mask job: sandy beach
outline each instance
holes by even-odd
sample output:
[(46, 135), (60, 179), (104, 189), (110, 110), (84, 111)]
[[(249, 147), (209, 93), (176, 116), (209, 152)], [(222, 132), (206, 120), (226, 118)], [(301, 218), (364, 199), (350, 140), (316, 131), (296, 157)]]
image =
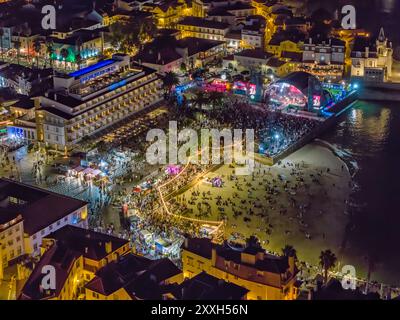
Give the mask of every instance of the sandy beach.
[[(348, 218), (345, 214), (346, 204), (350, 191), (350, 175), (345, 164), (327, 148), (312, 142), (283, 160), (281, 164), (270, 167), (257, 163), (253, 175), (243, 176), (234, 176), (234, 181), (228, 178), (234, 174), (234, 169), (226, 165), (207, 175), (208, 178), (221, 177), (224, 183), (223, 188), (217, 188), (204, 181), (198, 183), (194, 187), (177, 197), (178, 201), (187, 205), (193, 211), (191, 215), (208, 219), (220, 219), (225, 216), (227, 221), (225, 233), (228, 238), (233, 233), (239, 233), (243, 238), (253, 235), (257, 235), (266, 249), (273, 252), (281, 253), (281, 249), (287, 244), (294, 246), (300, 260), (317, 265), (320, 251), (328, 248), (335, 252), (340, 261), (340, 248), (344, 238), (345, 228), (348, 222)], [(200, 192), (199, 196), (193, 196), (193, 191)]]

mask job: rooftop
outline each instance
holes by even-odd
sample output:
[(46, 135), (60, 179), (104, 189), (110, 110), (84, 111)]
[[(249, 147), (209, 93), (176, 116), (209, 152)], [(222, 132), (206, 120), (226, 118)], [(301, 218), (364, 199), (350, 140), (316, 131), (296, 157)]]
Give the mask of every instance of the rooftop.
[[(215, 249), (218, 257), (221, 257), (228, 261), (232, 261), (237, 264), (252, 266), (258, 270), (281, 274), (286, 272), (289, 267), (288, 257), (269, 254), (262, 248), (248, 247), (242, 251), (233, 249), (225, 243), (221, 245), (213, 243), (210, 239), (204, 238), (187, 238), (181, 248), (188, 251), (211, 260), (211, 258), (213, 249)], [(263, 258), (256, 260), (254, 265), (250, 265), (242, 261), (242, 253), (253, 255), (261, 254)]]
[(214, 21), (196, 17), (186, 17), (177, 23), (180, 25), (194, 26), (199, 27), (217, 29), (227, 29), (229, 28), (229, 24), (222, 22)]
[(19, 100), (16, 103), (11, 106), (12, 107), (28, 110), (33, 109), (35, 106), (34, 100), (30, 98), (23, 98)]
[(302, 60), (302, 53), (300, 52), (282, 51), (281, 54), (281, 58), (288, 59), (295, 62), (301, 62)]
[(24, 229), (25, 233), (32, 235), (73, 212), (85, 206), (86, 202), (42, 189), (18, 182), (4, 178), (0, 178), (0, 216), (5, 212), (8, 216), (12, 213), (17, 214), (21, 214), (24, 220)]
[(133, 297), (137, 297), (141, 299), (161, 299), (161, 289), (163, 282), (167, 279), (180, 274), (181, 270), (176, 267), (170, 260), (165, 258), (156, 260), (151, 260), (147, 258), (133, 254), (128, 254), (123, 256), (117, 261), (113, 261), (101, 269), (96, 273), (96, 277), (86, 284), (86, 288), (103, 295), (107, 296), (124, 287), (128, 294)]
[(204, 272), (203, 272), (190, 279), (186, 280), (178, 286), (173, 291), (174, 296), (178, 299), (185, 300), (241, 300), (247, 294), (249, 290), (235, 284), (219, 279)]
[(279, 45), (281, 42), (286, 41), (291, 41), (297, 43), (301, 41), (304, 41), (305, 37), (305, 35), (300, 32), (290, 31), (279, 31), (281, 32), (276, 32), (272, 37), (269, 43), (269, 45)]
[(211, 239), (203, 238), (187, 238), (184, 242), (181, 247), (181, 249), (189, 251), (199, 256), (209, 259), (211, 259), (212, 253), (212, 248), (213, 248), (215, 244), (214, 244), (209, 240)]
[(193, 55), (201, 52), (205, 52), (216, 47), (218, 47), (225, 44), (225, 42), (223, 41), (211, 40), (192, 37), (187, 37), (177, 41), (177, 46), (181, 48), (187, 48), (188, 50), (188, 55), (189, 57)]
[(116, 62), (116, 61), (112, 59), (107, 59), (109, 60), (104, 60), (89, 66), (71, 73), (70, 72), (69, 76), (77, 78), (94, 71), (100, 69), (104, 67), (112, 64)]
[(248, 57), (258, 59), (262, 59), (266, 60), (270, 59), (273, 55), (273, 54), (266, 52), (262, 49), (246, 49), (242, 51), (234, 54), (236, 55), (234, 56)]
[[(48, 92), (46, 96), (41, 95), (43, 100), (48, 99), (55, 101), (68, 107), (73, 109), (89, 101), (94, 99), (103, 94), (106, 90), (113, 91), (117, 89), (121, 86), (126, 85), (150, 74), (155, 72), (155, 70), (144, 66), (133, 63), (130, 63), (130, 68), (123, 71), (119, 71), (105, 74), (105, 75), (88, 81), (84, 84), (72, 86), (70, 90), (71, 94), (64, 91), (56, 92)], [(62, 111), (42, 103), (43, 106), (38, 110), (41, 110), (52, 113), (66, 120), (68, 120), (88, 111), (88, 109), (85, 109), (77, 113), (70, 113)], [(125, 92), (121, 92), (98, 103), (103, 103), (107, 100), (114, 99), (126, 93)], [(91, 72), (100, 68), (101, 67), (94, 67), (94, 69), (82, 71), (82, 75)], [(93, 104), (90, 109), (94, 108), (99, 104)], [(76, 72), (69, 75), (73, 75), (77, 76)], [(146, 85), (144, 84), (140, 84), (139, 86)], [(73, 94), (77, 94), (77, 96), (71, 95)], [(137, 87), (130, 89), (133, 90)]]
[(267, 65), (275, 68), (278, 68), (285, 64), (286, 62), (279, 59), (280, 58), (272, 57), (273, 58), (269, 59)]
[[(47, 236), (46, 239), (54, 239), (55, 241), (50, 247), (42, 256), (39, 262), (22, 289), (19, 299), (26, 300), (33, 300), (48, 299), (59, 295), (75, 261), (81, 257), (87, 258), (98, 261), (106, 257), (111, 252), (107, 252), (106, 243), (111, 243), (112, 252), (128, 243), (128, 241), (119, 238), (69, 225), (68, 225)], [(56, 279), (56, 287), (55, 291), (50, 291), (42, 290), (40, 286), (43, 276), (42, 267), (46, 265), (51, 265), (55, 267), (57, 276)]]

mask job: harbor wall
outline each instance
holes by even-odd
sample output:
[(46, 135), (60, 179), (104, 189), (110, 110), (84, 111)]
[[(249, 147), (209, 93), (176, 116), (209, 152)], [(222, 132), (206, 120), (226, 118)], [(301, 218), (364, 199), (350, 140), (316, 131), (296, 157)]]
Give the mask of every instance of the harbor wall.
[(370, 83), (361, 81), (359, 91), (359, 98), (363, 100), (378, 101), (396, 101), (400, 102), (400, 83)]

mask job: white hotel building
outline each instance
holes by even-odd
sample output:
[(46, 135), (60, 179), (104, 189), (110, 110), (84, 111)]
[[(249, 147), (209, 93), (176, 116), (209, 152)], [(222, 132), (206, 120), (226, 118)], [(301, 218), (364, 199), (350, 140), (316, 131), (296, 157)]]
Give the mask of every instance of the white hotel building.
[(89, 136), (138, 112), (162, 100), (163, 96), (161, 88), (162, 82), (157, 75), (155, 70), (140, 65), (132, 64), (128, 55), (114, 55), (112, 59), (101, 61), (95, 64), (67, 75), (54, 76), (54, 90), (43, 96), (37, 98), (37, 107), (36, 116), (38, 140), (58, 149), (69, 149), (84, 137)]

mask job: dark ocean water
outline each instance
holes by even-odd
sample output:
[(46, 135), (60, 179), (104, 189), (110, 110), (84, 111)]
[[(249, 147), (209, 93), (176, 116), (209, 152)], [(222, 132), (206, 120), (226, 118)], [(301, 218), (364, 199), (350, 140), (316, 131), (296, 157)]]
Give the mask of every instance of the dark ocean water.
[(354, 204), (352, 220), (352, 230), (348, 232), (347, 245), (353, 252), (366, 258), (370, 257), (375, 263), (373, 270), (372, 278), (388, 283), (400, 285), (400, 250), (399, 246), (400, 234), (400, 103), (375, 103), (360, 101), (342, 117), (342, 121), (337, 124), (335, 128), (321, 138), (330, 143), (354, 171), (354, 180), (356, 187), (351, 197)]

